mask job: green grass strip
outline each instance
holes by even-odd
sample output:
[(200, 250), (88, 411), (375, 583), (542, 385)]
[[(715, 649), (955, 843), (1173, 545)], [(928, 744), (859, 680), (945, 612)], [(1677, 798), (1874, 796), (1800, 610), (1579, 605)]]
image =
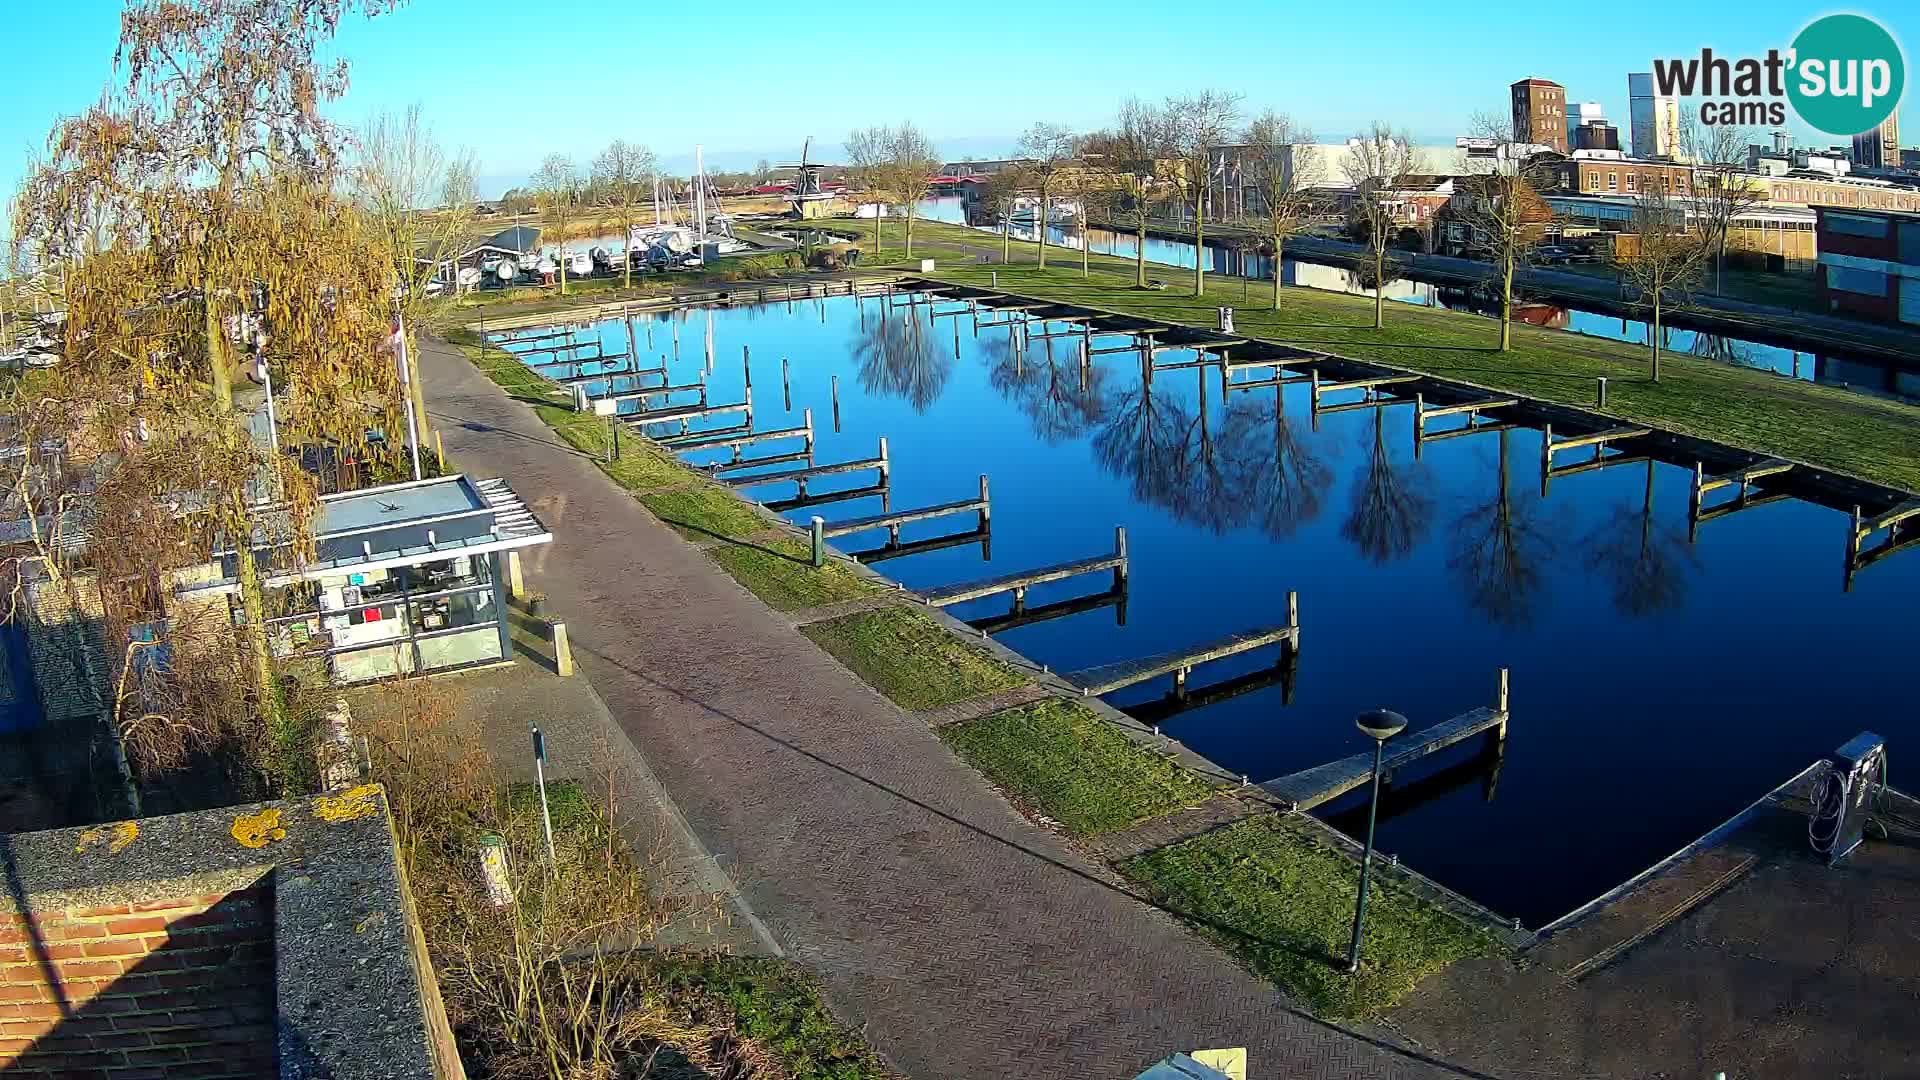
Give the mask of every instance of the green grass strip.
[(1166, 757), (1131, 740), (1078, 703), (1049, 699), (947, 727), (941, 734), (958, 754), (1021, 802), (1052, 818), (1074, 834), (1093, 835), (1127, 828), (1147, 819), (1203, 801), (1212, 793), (1211, 785)]
[(785, 1076), (798, 1080), (885, 1080), (892, 1075), (861, 1036), (838, 1020), (827, 1007), (814, 980), (790, 962), (763, 958), (717, 956), (692, 960), (663, 960), (655, 970), (671, 1000), (708, 1001), (729, 1012), (733, 1028), (759, 1048), (777, 1058)]
[(1369, 905), (1359, 975), (1346, 975), (1345, 964), (1358, 885), (1358, 864), (1308, 833), (1303, 826), (1263, 815), (1145, 854), (1122, 865), (1123, 873), (1146, 887), (1157, 902), (1188, 917), (1203, 933), (1236, 953), (1252, 970), (1292, 993), (1321, 1016), (1339, 1019), (1376, 1017), (1395, 1005), (1424, 978), (1463, 958), (1492, 954), (1495, 943), (1460, 920), (1375, 876)]
[(832, 561), (817, 569), (809, 564), (810, 548), (806, 542), (788, 538), (761, 545), (727, 543), (708, 550), (716, 562), (746, 588), (777, 611), (794, 611), (853, 599), (876, 591), (879, 586)]
[(896, 703), (913, 710), (930, 709), (1020, 685), (1027, 680), (1019, 672), (981, 650), (958, 639), (921, 612), (908, 607), (894, 607), (804, 626), (802, 633)]

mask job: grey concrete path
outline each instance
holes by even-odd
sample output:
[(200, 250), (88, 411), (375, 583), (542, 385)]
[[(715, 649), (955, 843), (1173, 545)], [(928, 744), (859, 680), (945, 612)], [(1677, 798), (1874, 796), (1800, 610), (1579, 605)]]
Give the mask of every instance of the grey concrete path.
[(474, 474), (506, 476), (558, 538), (526, 560), (530, 577), (571, 630), (576, 660), (705, 845), (725, 864), (750, 906), (792, 957), (820, 975), (832, 1005), (909, 1077), (1120, 1078), (1177, 1049), (1248, 1045), (1256, 1076), (1347, 1077), (1462, 1075), (1380, 1040), (1320, 1023), (1169, 917), (1125, 892), (1104, 869), (1021, 817), (978, 775), (951, 754), (923, 719), (909, 715), (861, 683), (608, 480), (592, 462), (563, 447), (526, 407), (507, 398), (454, 350), (432, 341), (421, 349), (428, 401), (451, 457)]

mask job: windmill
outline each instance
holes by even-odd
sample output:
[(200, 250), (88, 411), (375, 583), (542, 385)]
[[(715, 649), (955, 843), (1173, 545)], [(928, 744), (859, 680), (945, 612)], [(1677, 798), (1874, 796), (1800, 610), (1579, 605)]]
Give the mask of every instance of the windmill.
[(794, 189), (792, 194), (793, 210), (795, 216), (803, 218), (823, 216), (828, 205), (835, 197), (835, 193), (824, 190), (823, 177), (826, 165), (810, 162), (811, 135), (804, 140), (802, 156), (799, 162), (782, 164), (778, 168), (795, 170)]

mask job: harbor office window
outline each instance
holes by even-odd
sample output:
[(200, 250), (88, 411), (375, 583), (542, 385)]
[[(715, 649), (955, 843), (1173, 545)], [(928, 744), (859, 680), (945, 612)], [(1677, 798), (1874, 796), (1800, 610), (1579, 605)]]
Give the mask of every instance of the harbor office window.
[(396, 567), (344, 573), (295, 583), (279, 591), (277, 608), (289, 612), (268, 620), (270, 648), (277, 657), (307, 659), (323, 664), (333, 682), (352, 683), (416, 672), (452, 669), (498, 660), (507, 655), (508, 644), (497, 590), (496, 554), (482, 553)]

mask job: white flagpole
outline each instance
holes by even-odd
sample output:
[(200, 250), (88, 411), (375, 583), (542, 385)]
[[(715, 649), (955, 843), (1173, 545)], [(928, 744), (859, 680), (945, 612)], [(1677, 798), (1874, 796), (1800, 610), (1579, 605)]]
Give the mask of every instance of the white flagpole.
[(395, 317), (395, 352), (397, 372), (400, 385), (406, 400), (406, 411), (413, 480), (418, 481), (423, 478), (418, 435), (418, 425), (409, 384), (411, 379), (410, 358), (406, 343), (403, 316), (397, 313)]

